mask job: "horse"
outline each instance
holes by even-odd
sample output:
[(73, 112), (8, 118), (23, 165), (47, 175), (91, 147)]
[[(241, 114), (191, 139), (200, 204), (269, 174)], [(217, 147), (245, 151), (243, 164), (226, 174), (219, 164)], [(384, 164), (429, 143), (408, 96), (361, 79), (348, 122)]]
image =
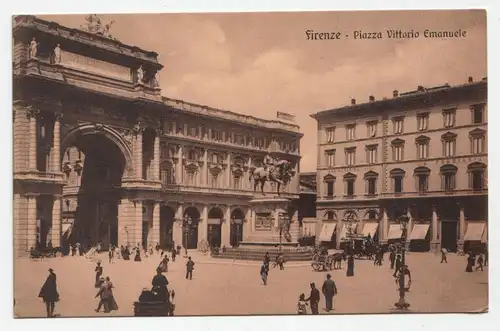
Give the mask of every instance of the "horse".
[(343, 251), (342, 253), (336, 253), (332, 255), (333, 267), (334, 270), (342, 269), (342, 260), (346, 261), (346, 255)]
[(265, 195), (264, 191), (264, 187), (265, 183), (268, 179), (273, 182), (277, 183), (277, 191), (278, 197), (280, 194), (280, 187), (289, 181), (289, 180), (293, 174), (290, 169), (291, 163), (286, 160), (282, 160), (268, 170), (263, 167), (258, 168), (250, 170), (249, 181), (254, 180), (254, 192), (256, 191), (259, 181), (261, 185), (261, 191), (262, 195)]

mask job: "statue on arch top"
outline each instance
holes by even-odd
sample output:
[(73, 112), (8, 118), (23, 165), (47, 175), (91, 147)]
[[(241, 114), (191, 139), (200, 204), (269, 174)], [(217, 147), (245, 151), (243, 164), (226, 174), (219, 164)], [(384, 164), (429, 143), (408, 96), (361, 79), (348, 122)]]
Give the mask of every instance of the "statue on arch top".
[(113, 39), (114, 39), (110, 33), (111, 26), (116, 22), (113, 20), (106, 24), (103, 24), (100, 18), (95, 14), (90, 14), (85, 17), (86, 24), (81, 25), (81, 29), (88, 32), (101, 35), (108, 38)]

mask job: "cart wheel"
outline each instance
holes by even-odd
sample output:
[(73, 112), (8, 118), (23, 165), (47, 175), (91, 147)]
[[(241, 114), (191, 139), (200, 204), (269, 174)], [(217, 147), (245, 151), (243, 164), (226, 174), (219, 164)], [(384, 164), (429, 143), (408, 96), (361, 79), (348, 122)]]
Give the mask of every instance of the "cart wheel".
[(321, 264), (315, 261), (313, 261), (311, 265), (314, 271), (319, 271), (321, 267)]

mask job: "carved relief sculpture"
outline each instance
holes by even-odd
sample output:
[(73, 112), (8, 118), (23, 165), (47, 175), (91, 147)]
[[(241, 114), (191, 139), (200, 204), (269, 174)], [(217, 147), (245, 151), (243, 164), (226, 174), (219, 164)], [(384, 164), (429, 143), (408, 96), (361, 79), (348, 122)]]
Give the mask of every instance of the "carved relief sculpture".
[(29, 59), (33, 59), (37, 57), (37, 54), (38, 42), (37, 42), (35, 37), (33, 37), (29, 45)]
[(60, 64), (61, 62), (61, 51), (60, 44), (57, 44), (55, 48), (54, 47), (53, 55), (53, 59), (55, 64)]
[(144, 83), (143, 79), (144, 81), (144, 71), (142, 65), (137, 69), (137, 84), (142, 84)]

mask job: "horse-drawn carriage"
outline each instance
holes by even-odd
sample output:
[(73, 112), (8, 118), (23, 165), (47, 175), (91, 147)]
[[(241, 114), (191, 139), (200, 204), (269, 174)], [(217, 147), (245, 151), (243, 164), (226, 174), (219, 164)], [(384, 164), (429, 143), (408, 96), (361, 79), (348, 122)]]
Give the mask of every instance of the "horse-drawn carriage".
[(32, 260), (47, 258), (56, 257), (57, 253), (62, 253), (62, 248), (60, 247), (53, 247), (51, 248), (31, 248), (29, 252), (30, 256), (30, 259), (34, 259)]
[(365, 258), (370, 260), (374, 258), (377, 248), (377, 246), (370, 237), (361, 236), (357, 235), (352, 235), (347, 238), (347, 241), (344, 247), (344, 253), (347, 255), (353, 255), (357, 259), (361, 259)]
[(167, 296), (166, 300), (162, 300), (156, 299), (157, 295), (151, 291), (145, 289), (141, 294), (138, 301), (134, 302), (134, 316), (138, 316), (145, 317), (147, 316), (152, 317), (152, 316), (159, 317), (174, 316), (175, 306), (173, 302), (175, 295), (175, 291), (170, 291), (168, 296)]
[(341, 269), (341, 264), (342, 260), (346, 260), (346, 256), (345, 253), (338, 253), (330, 254), (326, 251), (321, 252), (317, 252), (313, 255), (313, 259), (311, 265), (314, 271), (328, 270), (337, 269)]

